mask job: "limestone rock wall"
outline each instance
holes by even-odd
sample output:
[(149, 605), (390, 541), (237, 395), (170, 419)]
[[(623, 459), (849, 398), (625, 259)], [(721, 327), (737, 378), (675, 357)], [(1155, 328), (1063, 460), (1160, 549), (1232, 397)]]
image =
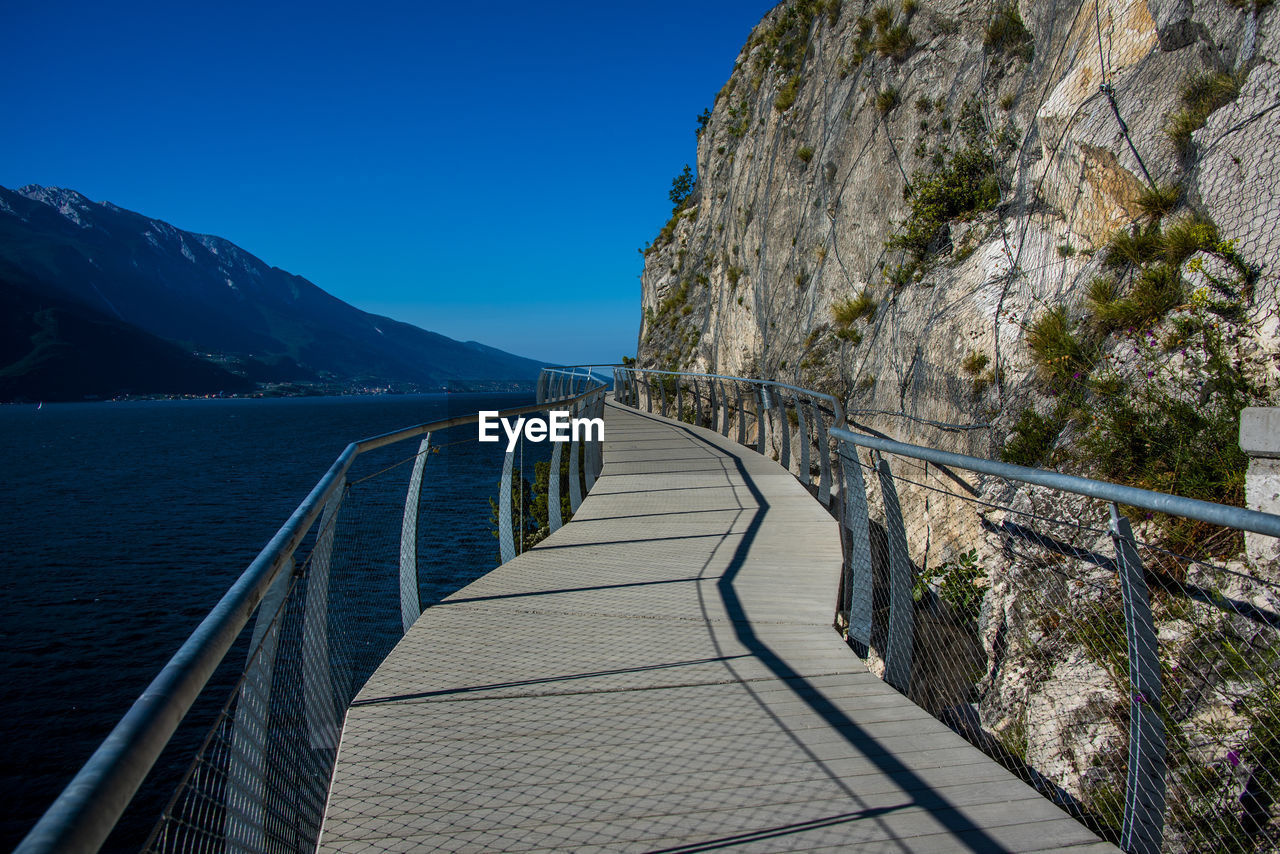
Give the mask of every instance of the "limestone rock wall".
[[(1141, 216), (1136, 199), (1149, 183), (1183, 185), (1186, 202), (1205, 212), (1260, 270), (1251, 345), (1258, 370), (1276, 377), (1276, 263), (1280, 256), (1280, 128), (1277, 7), (1244, 7), (1220, 0), (1023, 1), (1016, 5), (1030, 42), (991, 44), (992, 2), (913, 0), (883, 4), (790, 0), (769, 13), (754, 32), (715, 103), (697, 149), (698, 189), (648, 249), (642, 283), (641, 365), (781, 379), (841, 395), (850, 413), (897, 438), (935, 443), (983, 455), (998, 454), (1012, 421), (1038, 393), (1023, 336), (1036, 316), (1055, 304), (1079, 306), (1100, 265), (1107, 236)], [(975, 113), (992, 140), (999, 203), (952, 220), (926, 264), (907, 281), (894, 283), (908, 254), (885, 246), (910, 213), (904, 189), (965, 143), (962, 124)], [(1242, 80), (1239, 97), (1211, 114), (1187, 153), (1165, 131), (1189, 80), (1210, 71), (1233, 72)], [(842, 329), (832, 309), (865, 291), (878, 304), (874, 316)], [(884, 53), (877, 15), (909, 33), (907, 50)], [(987, 382), (960, 369), (974, 352), (988, 359)], [(946, 430), (926, 422), (969, 426), (981, 429)]]

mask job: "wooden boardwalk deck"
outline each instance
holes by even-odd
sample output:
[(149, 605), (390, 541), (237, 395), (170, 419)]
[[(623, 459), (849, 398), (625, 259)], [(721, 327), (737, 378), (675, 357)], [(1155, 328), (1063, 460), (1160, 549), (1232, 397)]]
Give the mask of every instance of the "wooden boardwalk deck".
[(320, 845), (321, 851), (703, 851), (714, 850), (1003, 851), (1116, 851), (867, 671), (831, 628), (841, 555), (837, 524), (780, 466), (713, 433), (611, 405), (607, 411), (605, 470), (573, 521), (540, 545), (426, 611), (353, 702), (346, 721)]

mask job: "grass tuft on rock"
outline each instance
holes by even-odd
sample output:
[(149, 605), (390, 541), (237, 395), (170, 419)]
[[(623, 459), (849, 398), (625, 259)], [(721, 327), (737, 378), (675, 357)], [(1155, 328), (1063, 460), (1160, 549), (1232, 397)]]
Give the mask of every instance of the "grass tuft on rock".
[(854, 297), (842, 299), (833, 304), (831, 311), (833, 320), (840, 326), (846, 328), (851, 326), (862, 318), (869, 324), (874, 317), (878, 304), (869, 290), (864, 290)]
[(1033, 38), (1023, 23), (1017, 3), (1010, 1), (999, 4), (987, 25), (984, 34), (984, 47), (989, 51), (1029, 61), (1033, 54), (1034, 47)]
[(1026, 331), (1026, 343), (1040, 375), (1055, 389), (1063, 390), (1075, 385), (1091, 371), (1093, 363), (1092, 343), (1080, 332), (1069, 318), (1065, 307), (1059, 306), (1042, 313)]
[(1168, 184), (1149, 187), (1140, 194), (1137, 200), (1137, 204), (1144, 216), (1152, 220), (1159, 220), (1174, 210), (1182, 199), (1182, 188), (1175, 184)]
[(1205, 125), (1209, 116), (1218, 109), (1235, 100), (1239, 94), (1242, 79), (1233, 74), (1221, 72), (1210, 72), (1191, 78), (1184, 86), (1182, 94), (1183, 108), (1170, 116), (1166, 131), (1180, 153), (1185, 155), (1190, 149), (1193, 133)]

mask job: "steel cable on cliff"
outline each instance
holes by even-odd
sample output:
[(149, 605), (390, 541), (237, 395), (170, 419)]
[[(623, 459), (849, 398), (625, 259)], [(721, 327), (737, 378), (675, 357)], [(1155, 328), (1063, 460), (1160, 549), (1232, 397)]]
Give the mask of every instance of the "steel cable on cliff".
[(1100, 0), (1094, 0), (1094, 7), (1095, 27), (1097, 34), (1101, 80), (1099, 91), (1106, 97), (1124, 138), (1151, 188), (1156, 190), (1156, 185), (1149, 172), (1130, 135), (1129, 129), (1120, 112), (1115, 95), (1115, 89), (1111, 82), (1102, 45), (1100, 17)]
[[(840, 254), (838, 236), (836, 232), (836, 213), (839, 209), (839, 200), (851, 176), (861, 163), (875, 138), (874, 134), (866, 138), (861, 149), (850, 164), (835, 194), (835, 201), (827, 207), (829, 241), (841, 271), (851, 290), (857, 285)], [(869, 345), (852, 375), (852, 379), (856, 380), (862, 376), (873, 345), (880, 336), (884, 326), (883, 316), (877, 312), (869, 338)], [(882, 268), (887, 249), (882, 243), (871, 267), (877, 269)], [(862, 281), (863, 289), (869, 291), (871, 287), (871, 274), (868, 270)], [(854, 96), (855, 88), (850, 86), (850, 98)], [(874, 127), (879, 128), (883, 123), (878, 121)], [(859, 67), (859, 77), (863, 73)]]
[[(1031, 218), (1024, 214), (1018, 233), (1016, 250), (1009, 245), (1009, 225), (1004, 208), (1004, 201), (1016, 201), (1009, 197), (995, 208), (1001, 227), (1001, 236), (1010, 265), (1005, 274), (993, 321), (994, 356), (993, 373), (999, 379), (1002, 366), (1001, 350), (1000, 319), (1004, 313), (1004, 304), (1009, 291), (1022, 267), (1021, 262)], [(1078, 105), (1055, 142), (1049, 149), (1051, 164), (1061, 153), (1063, 140), (1079, 118), (1084, 107), (1093, 98), (1089, 98)], [(1019, 147), (1017, 160), (1020, 174), (1029, 160), (1028, 145), (1032, 137), (1032, 130), (1038, 128), (1038, 119), (1034, 115)], [(1046, 71), (1061, 67), (1070, 41), (1065, 36), (1054, 59), (1040, 66)], [(1046, 73), (1044, 83), (1036, 101), (1043, 104), (1052, 85), (1053, 75)], [(1079, 0), (1072, 20), (1078, 20), (1085, 10), (1085, 4), (1091, 0)], [(1030, 196), (1038, 196), (1048, 174), (1045, 169)], [(989, 69), (984, 55), (984, 64), (979, 85), (985, 89)], [(996, 381), (996, 392), (1002, 406), (1005, 392), (1003, 383)], [(1055, 35), (1052, 28), (1045, 39), (1051, 43)], [(1051, 19), (1056, 27), (1058, 16), (1054, 15)], [(1030, 74), (1023, 74), (1023, 81), (1029, 79)], [(994, 161), (995, 153), (993, 150), (993, 167), (999, 168)], [(1024, 210), (1029, 206), (1023, 203)]]

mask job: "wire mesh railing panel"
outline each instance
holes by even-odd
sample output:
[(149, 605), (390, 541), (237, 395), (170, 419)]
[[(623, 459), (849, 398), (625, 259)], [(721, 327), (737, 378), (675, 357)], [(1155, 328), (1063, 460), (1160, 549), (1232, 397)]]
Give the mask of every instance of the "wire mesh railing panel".
[[(147, 851), (299, 852), (315, 849), (347, 706), (421, 611), (421, 602), (433, 602), (536, 543), (549, 532), (550, 501), (576, 503), (594, 481), (600, 462), (597, 440), (585, 435), (560, 443), (526, 441), (481, 443), (472, 424), (438, 431), (429, 440), (395, 443), (361, 456), (332, 495), (310, 536), (305, 560), (282, 571), (265, 596), (252, 629), (245, 670), (147, 844)], [(550, 413), (564, 397), (600, 386), (589, 372), (550, 372), (538, 385)], [(600, 417), (604, 393), (564, 404), (576, 415)], [(552, 445), (564, 444), (562, 472), (551, 472)]]
[[(346, 705), (376, 656), (390, 649), (396, 634), (369, 630), (369, 621), (379, 622), (368, 603), (373, 600), (357, 577), (375, 578), (385, 550), (373, 548), (348, 551), (352, 545), (371, 546), (373, 538), (360, 531), (361, 502), (348, 494), (341, 512), (327, 513), (310, 554), (296, 572), (285, 572), (265, 599), (254, 626), (250, 654), (241, 679), (148, 843), (148, 851), (310, 851), (317, 837)], [(358, 611), (359, 641), (352, 637), (350, 607)]]
[(1168, 743), (1168, 790), (1170, 842), (1185, 850), (1253, 851), (1280, 847), (1277, 800), (1280, 796), (1280, 693), (1277, 689), (1280, 648), (1280, 598), (1273, 583), (1251, 574), (1257, 569), (1234, 559), (1190, 560), (1155, 544), (1140, 544), (1144, 565), (1153, 569), (1159, 620), (1163, 690), (1160, 706)]
[[(871, 570), (860, 570), (852, 557), (846, 575), (845, 615), (854, 649), (863, 631), (869, 666), (893, 684), (895, 669), (909, 668), (903, 693), (1107, 837), (1130, 851), (1280, 851), (1280, 596), (1275, 565), (1250, 562), (1239, 530), (1114, 504), (1102, 499), (892, 454), (844, 449), (844, 468), (857, 467), (866, 497), (850, 494), (849, 513), (866, 512), (864, 534), (846, 520), (847, 536), (865, 536)], [(895, 539), (904, 544), (912, 578), (905, 602), (892, 582)], [(912, 638), (906, 647), (893, 641), (895, 607), (910, 609)]]

